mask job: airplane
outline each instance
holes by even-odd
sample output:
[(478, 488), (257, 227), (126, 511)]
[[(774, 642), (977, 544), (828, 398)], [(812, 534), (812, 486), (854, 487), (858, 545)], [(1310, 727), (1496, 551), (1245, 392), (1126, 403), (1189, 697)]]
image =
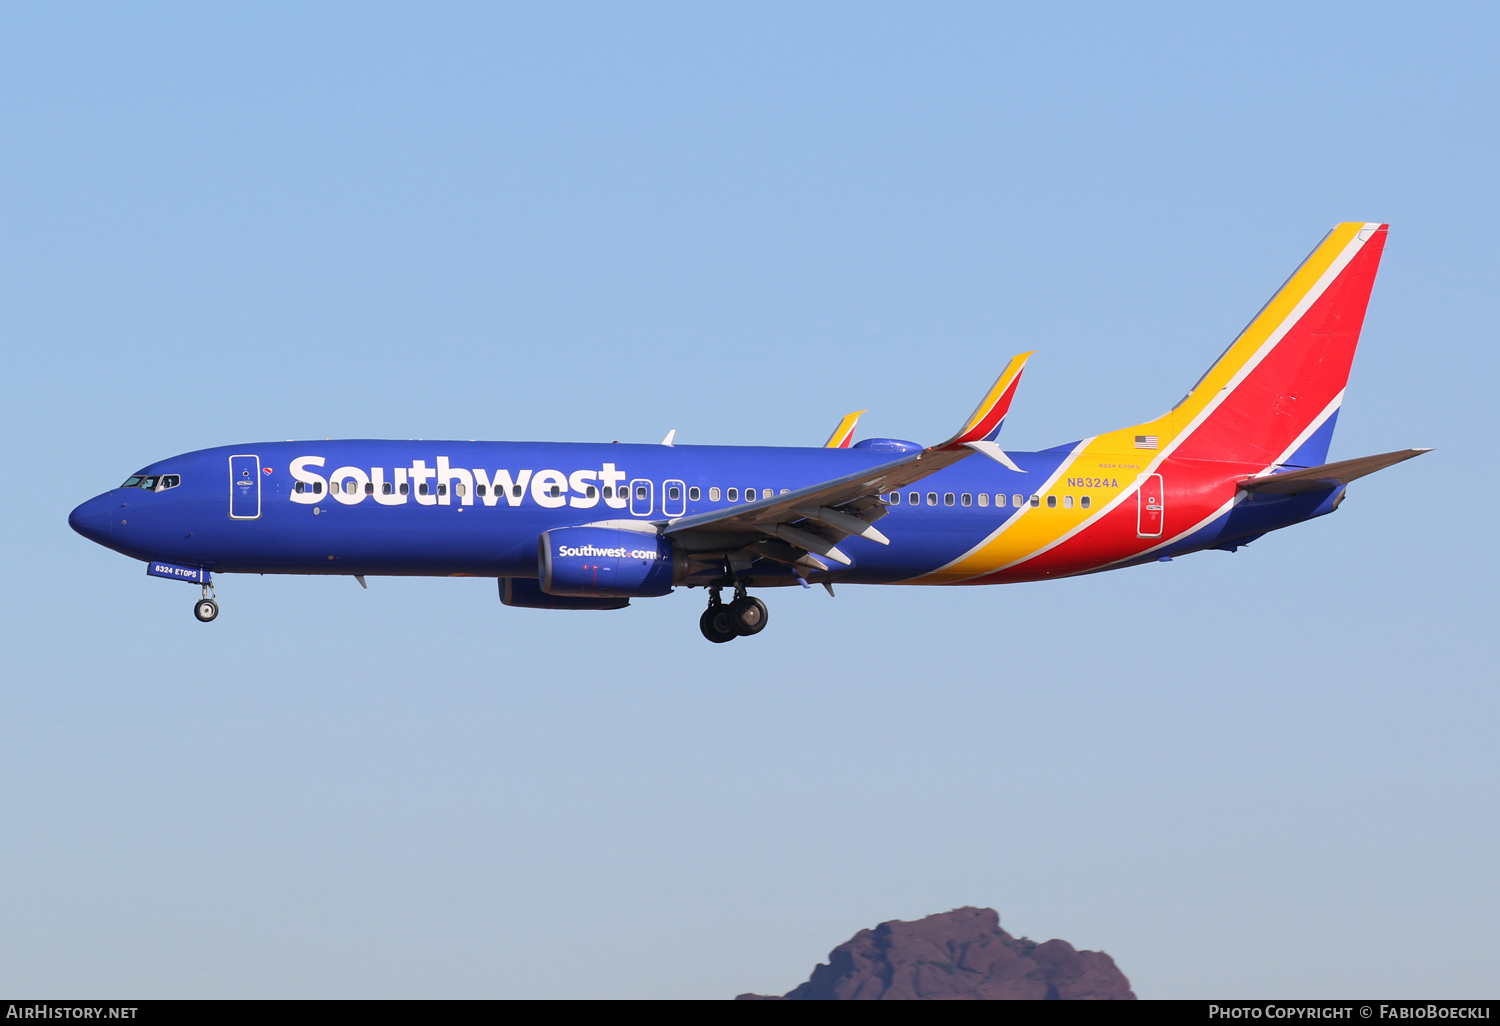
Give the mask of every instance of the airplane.
[(1005, 451), (997, 441), (1030, 352), (1015, 356), (958, 431), (935, 446), (879, 436), (853, 441), (860, 413), (847, 415), (822, 447), (679, 446), (672, 431), (661, 444), (358, 440), (268, 442), (203, 449), (153, 463), (71, 511), (69, 523), (82, 536), (146, 564), (146, 574), (200, 585), (194, 616), (207, 623), (218, 616), (214, 574), (256, 573), (367, 576), (493, 576), (508, 606), (566, 610), (612, 610), (683, 587), (706, 589), (699, 630), (714, 644), (760, 633), (768, 622), (768, 607), (749, 589), (840, 584), (975, 585), (1038, 581), (1127, 567), (1206, 550), (1235, 550), (1267, 534), (1335, 511), (1353, 480), (1431, 450), (1409, 449), (1329, 463), (1327, 454), (1389, 226), (1350, 221), (1332, 229), (1182, 400), (1159, 418), (1034, 452)]

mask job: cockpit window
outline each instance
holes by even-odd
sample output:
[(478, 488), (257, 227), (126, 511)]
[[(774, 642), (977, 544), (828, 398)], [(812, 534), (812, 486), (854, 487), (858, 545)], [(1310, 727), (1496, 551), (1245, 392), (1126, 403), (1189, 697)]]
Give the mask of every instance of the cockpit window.
[(180, 486), (180, 475), (169, 474), (167, 475), (132, 475), (119, 487), (126, 488), (140, 488), (151, 491), (160, 491)]

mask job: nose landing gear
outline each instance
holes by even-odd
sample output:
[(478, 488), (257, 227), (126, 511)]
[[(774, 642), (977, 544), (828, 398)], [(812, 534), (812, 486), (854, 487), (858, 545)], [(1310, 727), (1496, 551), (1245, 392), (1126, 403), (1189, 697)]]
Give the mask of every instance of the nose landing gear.
[(710, 588), (710, 598), (708, 607), (700, 618), (700, 629), (706, 639), (718, 645), (740, 636), (751, 636), (757, 634), (765, 628), (768, 620), (768, 610), (764, 602), (757, 598), (748, 596), (743, 585), (735, 584), (735, 599), (728, 604), (722, 603), (720, 586)]
[(216, 601), (216, 596), (212, 595), (213, 590), (212, 585), (207, 583), (202, 586), (202, 597), (195, 603), (194, 614), (199, 621), (205, 623), (213, 621), (219, 613), (219, 608)]

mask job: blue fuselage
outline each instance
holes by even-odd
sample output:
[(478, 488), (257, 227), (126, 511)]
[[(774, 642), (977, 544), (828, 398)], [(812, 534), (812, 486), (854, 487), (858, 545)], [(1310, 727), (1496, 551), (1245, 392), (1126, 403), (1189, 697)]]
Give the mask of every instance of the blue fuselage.
[[(894, 450), (498, 442), (347, 440), (343, 441), (262, 443), (196, 451), (155, 463), (139, 472), (148, 479), (173, 474), (180, 483), (163, 491), (118, 487), (80, 505), (69, 520), (79, 533), (128, 556), (234, 573), (537, 577), (539, 536), (546, 530), (605, 521), (657, 522), (726, 508), (889, 462)], [(920, 577), (965, 554), (1032, 502), (1032, 494), (1062, 491), (1107, 501), (1110, 482), (1052, 480), (1072, 446), (1011, 456), (1024, 473), (1016, 473), (985, 457), (969, 458), (902, 491), (880, 522), (888, 547), (853, 536), (840, 543), (854, 565), (836, 568), (838, 579), (855, 583), (896, 583)], [(1171, 547), (1174, 553), (1223, 544), (1316, 515), (1328, 495), (1255, 504)], [(759, 584), (796, 583), (779, 571), (764, 575)]]

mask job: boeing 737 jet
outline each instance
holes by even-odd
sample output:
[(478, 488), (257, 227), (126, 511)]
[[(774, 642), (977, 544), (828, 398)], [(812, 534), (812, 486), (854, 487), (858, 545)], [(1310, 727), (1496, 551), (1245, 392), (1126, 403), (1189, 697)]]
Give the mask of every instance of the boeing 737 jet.
[(93, 541), (145, 563), (147, 574), (199, 584), (195, 615), (207, 623), (218, 615), (212, 575), (242, 573), (372, 575), (496, 577), (504, 604), (545, 609), (611, 610), (682, 587), (705, 589), (709, 600), (699, 628), (715, 644), (762, 631), (768, 608), (749, 589), (838, 584), (973, 585), (1036, 581), (1125, 567), (1208, 549), (1230, 550), (1338, 508), (1351, 481), (1429, 450), (1411, 449), (1328, 463), (1328, 450), (1387, 233), (1387, 225), (1355, 222), (1335, 226), (1177, 406), (1156, 419), (1030, 453), (1003, 450), (997, 440), (1029, 353), (1016, 356), (955, 435), (931, 447), (887, 437), (853, 441), (858, 414), (846, 416), (823, 447), (786, 448), (635, 444), (360, 440), (251, 443), (196, 451), (153, 463), (72, 511), (70, 525)]

